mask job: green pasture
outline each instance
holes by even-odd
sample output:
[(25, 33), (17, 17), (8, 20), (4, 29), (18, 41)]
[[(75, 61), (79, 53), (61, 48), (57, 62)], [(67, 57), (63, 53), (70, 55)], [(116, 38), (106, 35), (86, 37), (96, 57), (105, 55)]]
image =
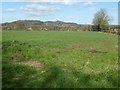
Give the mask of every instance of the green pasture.
[(2, 69), (3, 88), (11, 88), (15, 87), (22, 88), (105, 88), (118, 87), (118, 37), (117, 35), (99, 32), (76, 32), (54, 31), (3, 31), (2, 34)]

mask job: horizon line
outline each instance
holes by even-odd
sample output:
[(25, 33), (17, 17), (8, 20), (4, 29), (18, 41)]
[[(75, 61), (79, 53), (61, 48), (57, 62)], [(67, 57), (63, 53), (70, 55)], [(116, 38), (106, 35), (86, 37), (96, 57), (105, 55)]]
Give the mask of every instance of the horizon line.
[[(48, 21), (53, 22), (57, 22), (58, 21), (66, 23), (74, 23), (80, 25), (80, 24), (83, 25), (94, 25), (91, 23), (87, 24), (89, 23), (84, 24), (86, 23), (82, 24), (84, 23), (80, 23), (69, 21), (57, 20), (45, 20), (47, 21), (41, 20), (39, 20), (35, 19), (37, 20), (31, 19), (33, 20), (29, 19), (23, 19), (21, 20), (17, 20), (11, 21), (1, 22), (0, 24), (8, 23), (12, 23), (18, 21), (26, 21), (24, 20), (29, 21), (35, 21), (48, 22)], [(112, 25), (120, 25), (118, 24), (109, 24)]]

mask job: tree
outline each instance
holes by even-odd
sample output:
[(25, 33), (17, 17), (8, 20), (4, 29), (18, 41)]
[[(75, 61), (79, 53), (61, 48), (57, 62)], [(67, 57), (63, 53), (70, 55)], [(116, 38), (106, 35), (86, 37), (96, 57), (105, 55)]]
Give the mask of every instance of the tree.
[(94, 16), (93, 23), (97, 28), (97, 31), (101, 31), (107, 29), (108, 29), (109, 25), (109, 23), (111, 20), (111, 19), (107, 13), (108, 12), (104, 9), (100, 9)]

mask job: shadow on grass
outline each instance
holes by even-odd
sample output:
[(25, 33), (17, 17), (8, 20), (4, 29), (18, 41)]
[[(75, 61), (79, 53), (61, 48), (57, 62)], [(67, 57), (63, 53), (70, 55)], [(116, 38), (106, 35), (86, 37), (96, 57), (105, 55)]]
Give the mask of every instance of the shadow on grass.
[(60, 72), (61, 74), (61, 69), (55, 66), (51, 68), (50, 69), (50, 73), (49, 71), (47, 77), (45, 77), (43, 83), (42, 81), (41, 87), (51, 87), (52, 83), (53, 83), (58, 79)]
[(3, 88), (102, 88), (117, 87), (118, 83), (117, 71), (111, 71), (104, 73), (96, 74), (92, 73), (90, 74), (84, 73), (84, 71), (76, 72), (77, 71), (71, 72), (65, 71), (60, 68), (61, 67), (55, 66), (54, 66), (48, 69), (49, 70), (43, 73), (39, 72), (37, 72), (27, 67), (21, 66), (15, 66), (4, 62), (3, 71)]
[(80, 70), (79, 72), (75, 71), (62, 70), (62, 68), (58, 66), (54, 65), (50, 67), (52, 68), (48, 68), (48, 70), (44, 72), (38, 71), (38, 72), (34, 69), (27, 66), (21, 65), (16, 65), (11, 63), (7, 61), (3, 61), (2, 70), (2, 84), (3, 88), (109, 88), (118, 87), (118, 71), (116, 70), (110, 70), (106, 72), (102, 72), (98, 74), (96, 73), (85, 73), (84, 70)]
[(31, 76), (35, 74), (37, 72), (32, 68), (21, 65), (15, 65), (6, 61), (3, 61), (2, 70), (2, 87), (5, 88), (20, 88), (24, 87), (25, 84)]
[(73, 72), (70, 72), (62, 70), (61, 68), (57, 66), (54, 66), (50, 68), (47, 72), (40, 74), (39, 74), (35, 77), (30, 80), (29, 81), (26, 85), (26, 87), (41, 88), (110, 88), (117, 87), (118, 83), (118, 81), (117, 72), (115, 71), (110, 71), (106, 73), (92, 74), (94, 73), (88, 74), (89, 73), (84, 73), (84, 71), (76, 72), (77, 71)]

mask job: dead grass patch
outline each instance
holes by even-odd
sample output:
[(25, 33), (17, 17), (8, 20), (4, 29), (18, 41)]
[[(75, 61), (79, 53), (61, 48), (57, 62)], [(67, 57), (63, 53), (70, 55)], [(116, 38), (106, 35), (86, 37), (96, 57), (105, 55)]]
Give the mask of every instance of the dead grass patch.
[(23, 61), (21, 62), (17, 62), (13, 63), (15, 64), (28, 65), (37, 69), (38, 70), (43, 70), (44, 69), (44, 65), (40, 63), (39, 63), (36, 61)]

